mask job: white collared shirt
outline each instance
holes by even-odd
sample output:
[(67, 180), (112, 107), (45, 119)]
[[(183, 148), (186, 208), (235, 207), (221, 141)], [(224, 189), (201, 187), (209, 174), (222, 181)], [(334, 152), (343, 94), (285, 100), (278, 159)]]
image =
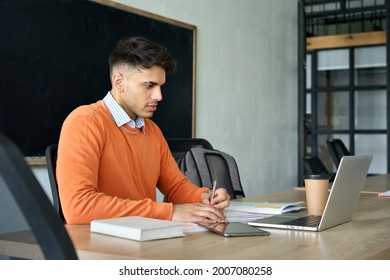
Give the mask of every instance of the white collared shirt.
[(144, 118), (140, 117), (137, 117), (135, 121), (131, 119), (128, 115), (124, 110), (117, 102), (113, 97), (110, 91), (109, 91), (105, 97), (103, 99), (104, 102), (110, 111), (112, 115), (117, 126), (120, 127), (126, 124), (133, 128), (137, 128), (144, 129), (145, 127)]

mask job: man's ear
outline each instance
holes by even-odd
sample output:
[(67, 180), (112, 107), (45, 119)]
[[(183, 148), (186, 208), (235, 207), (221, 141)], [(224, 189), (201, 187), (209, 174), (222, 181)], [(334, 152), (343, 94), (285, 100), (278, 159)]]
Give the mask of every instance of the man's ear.
[(112, 75), (112, 86), (117, 89), (118, 92), (123, 92), (124, 88), (124, 86), (123, 75), (117, 72), (114, 72)]

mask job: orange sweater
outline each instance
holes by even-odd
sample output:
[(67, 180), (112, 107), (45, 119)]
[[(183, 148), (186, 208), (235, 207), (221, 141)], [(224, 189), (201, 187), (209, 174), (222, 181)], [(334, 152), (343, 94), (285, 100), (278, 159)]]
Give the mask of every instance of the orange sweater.
[(57, 178), (62, 208), (67, 223), (74, 224), (87, 224), (96, 219), (100, 219), (134, 215), (168, 220), (172, 218), (173, 208), (172, 203), (156, 202), (156, 185), (167, 200), (177, 203), (201, 202), (201, 195), (205, 190), (194, 185), (181, 173), (158, 126), (149, 119), (145, 119), (145, 131), (134, 129), (126, 125), (118, 128), (109, 111), (103, 107), (103, 100), (87, 106), (82, 106), (74, 110), (65, 121), (62, 128), (59, 142), (57, 166)]

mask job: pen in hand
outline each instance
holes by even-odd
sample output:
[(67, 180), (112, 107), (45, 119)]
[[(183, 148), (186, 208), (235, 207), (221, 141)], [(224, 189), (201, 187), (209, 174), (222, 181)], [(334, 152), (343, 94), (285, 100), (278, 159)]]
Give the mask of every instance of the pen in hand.
[(215, 195), (216, 188), (217, 182), (217, 180), (214, 180), (213, 182), (212, 189), (210, 197), (210, 205), (212, 205), (212, 201)]

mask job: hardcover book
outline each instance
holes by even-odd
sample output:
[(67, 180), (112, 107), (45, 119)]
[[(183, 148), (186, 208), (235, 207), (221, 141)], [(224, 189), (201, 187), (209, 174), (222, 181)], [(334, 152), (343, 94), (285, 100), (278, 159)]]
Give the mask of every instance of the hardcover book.
[(183, 223), (165, 220), (156, 219), (137, 216), (129, 216), (125, 217), (107, 219), (95, 220), (91, 222), (90, 231), (92, 232), (140, 241), (170, 238), (184, 236), (183, 229)]

